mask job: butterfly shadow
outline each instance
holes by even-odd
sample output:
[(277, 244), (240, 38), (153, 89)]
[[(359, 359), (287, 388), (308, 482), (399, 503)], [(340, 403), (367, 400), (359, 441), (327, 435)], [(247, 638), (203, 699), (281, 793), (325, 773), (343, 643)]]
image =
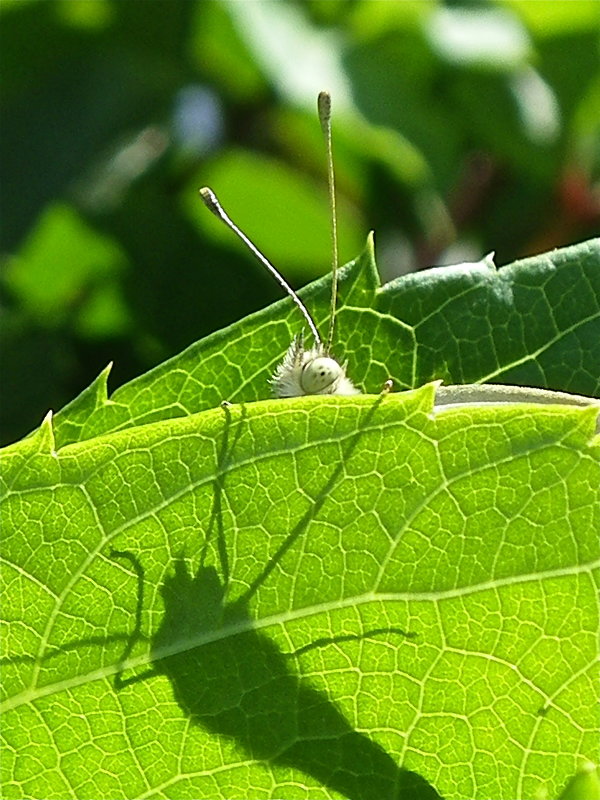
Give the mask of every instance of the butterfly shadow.
[[(192, 723), (213, 734), (234, 741), (248, 757), (280, 769), (308, 774), (320, 785), (351, 800), (439, 800), (439, 793), (418, 774), (402, 768), (384, 749), (366, 735), (354, 729), (329, 695), (311, 684), (299, 671), (299, 660), (309, 649), (324, 648), (352, 639), (371, 638), (382, 634), (404, 638), (415, 634), (391, 627), (318, 639), (294, 651), (284, 652), (252, 619), (249, 602), (308, 525), (343, 472), (343, 463), (334, 469), (308, 513), (289, 533), (285, 540), (243, 595), (232, 602), (226, 599), (230, 573), (222, 511), (224, 484), (244, 415), (234, 423), (230, 409), (225, 408), (226, 422), (218, 458), (211, 516), (207, 528), (199, 568), (194, 572), (183, 557), (175, 559), (173, 572), (165, 578), (161, 590), (165, 613), (151, 642), (152, 666), (150, 674), (167, 676), (171, 684), (175, 700)], [(220, 569), (204, 565), (208, 541), (215, 537)], [(348, 457), (360, 438), (360, 431), (348, 446), (344, 455)], [(281, 775), (280, 780), (298, 780), (298, 775)], [(120, 688), (129, 682), (120, 677), (114, 687)], [(130, 681), (147, 678), (149, 672)]]
[[(298, 653), (285, 653), (265, 634), (254, 627), (244, 604), (224, 604), (225, 588), (214, 567), (201, 567), (195, 575), (190, 574), (184, 560), (176, 560), (174, 574), (166, 579), (162, 588), (165, 613), (153, 643), (155, 672), (169, 677), (176, 702), (193, 723), (212, 733), (234, 740), (250, 758), (280, 767), (293, 768), (313, 777), (319, 784), (352, 800), (399, 800), (403, 798), (439, 799), (437, 792), (418, 775), (402, 768), (377, 744), (353, 728), (326, 693), (315, 688), (296, 669)], [(321, 641), (314, 646), (327, 646)]]

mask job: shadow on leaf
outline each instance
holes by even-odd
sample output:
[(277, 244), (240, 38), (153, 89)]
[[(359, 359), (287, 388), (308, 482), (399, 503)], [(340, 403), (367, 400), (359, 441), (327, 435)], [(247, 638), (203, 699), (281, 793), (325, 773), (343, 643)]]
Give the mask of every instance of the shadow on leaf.
[[(193, 721), (212, 733), (232, 738), (254, 759), (270, 762), (273, 766), (291, 767), (310, 775), (321, 784), (351, 800), (382, 800), (406, 798), (438, 799), (438, 793), (418, 775), (399, 767), (381, 747), (353, 729), (326, 694), (316, 690), (290, 668), (290, 659), (265, 635), (253, 628), (246, 609), (235, 603), (228, 607), (224, 602), (224, 589), (214, 567), (201, 567), (195, 576), (189, 575), (184, 560), (176, 561), (175, 574), (166, 579), (162, 591), (166, 612), (153, 644), (154, 669), (170, 678), (177, 703)], [(200, 642), (206, 642), (163, 657), (161, 653), (172, 652), (186, 642)]]
[[(251, 603), (318, 514), (338, 481), (343, 479), (345, 467), (367, 425), (383, 398), (379, 398), (365, 416), (361, 430), (351, 437), (329, 475), (324, 474), (321, 490), (302, 519), (291, 529), (240, 598), (230, 602), (226, 597), (232, 574), (227, 550), (232, 544), (222, 516), (227, 477), (235, 466), (233, 456), (248, 421), (244, 406), (224, 407), (225, 425), (217, 454), (211, 517), (204, 528), (198, 570), (192, 572), (183, 556), (174, 561), (174, 571), (165, 579), (161, 589), (165, 613), (151, 643), (152, 668), (144, 674), (124, 679), (120, 670), (114, 682), (117, 689), (156, 674), (165, 675), (171, 682), (175, 699), (187, 718), (211, 733), (234, 740), (247, 756), (282, 770), (295, 769), (313, 777), (318, 785), (352, 800), (439, 800), (439, 795), (422, 777), (399, 766), (389, 754), (365, 735), (354, 730), (327, 693), (316, 689), (297, 670), (298, 659), (309, 650), (381, 635), (411, 638), (416, 634), (392, 627), (347, 633), (332, 631), (332, 637), (316, 639), (292, 652), (282, 652), (270, 638), (255, 626), (250, 609)], [(138, 578), (138, 603), (135, 629), (121, 659), (121, 667), (127, 670), (127, 661), (140, 634), (140, 614), (144, 574), (138, 561), (125, 551), (115, 551), (112, 556), (128, 560)], [(209, 549), (216, 553), (220, 568), (205, 565)]]

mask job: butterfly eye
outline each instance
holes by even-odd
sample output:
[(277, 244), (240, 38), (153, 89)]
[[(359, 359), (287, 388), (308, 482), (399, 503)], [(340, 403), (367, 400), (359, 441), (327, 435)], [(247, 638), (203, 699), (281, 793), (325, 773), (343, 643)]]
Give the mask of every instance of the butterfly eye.
[(300, 381), (301, 387), (306, 394), (318, 394), (335, 393), (338, 382), (344, 373), (341, 366), (333, 359), (328, 357), (323, 356), (312, 359), (303, 366)]

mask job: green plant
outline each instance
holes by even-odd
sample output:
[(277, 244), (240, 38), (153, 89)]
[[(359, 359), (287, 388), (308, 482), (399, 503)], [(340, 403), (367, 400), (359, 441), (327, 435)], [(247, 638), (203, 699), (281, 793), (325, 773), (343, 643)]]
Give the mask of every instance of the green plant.
[[(500, 382), (599, 396), (600, 384), (600, 242), (596, 240), (496, 269), (490, 261), (410, 275), (379, 288), (371, 246), (342, 272), (338, 348), (363, 396), (267, 400), (267, 378), (297, 329), (297, 313), (286, 300), (209, 337), (106, 397), (107, 370), (80, 397), (2, 454), (5, 606), (3, 797), (9, 798), (184, 797), (514, 798), (558, 795), (582, 759), (597, 760), (596, 678), (600, 509), (600, 445), (596, 431), (598, 404), (471, 403), (457, 408), (435, 406), (437, 379), (450, 383)], [(328, 282), (323, 278), (301, 295), (319, 323), (328, 311)], [(390, 375), (402, 393), (376, 394)]]

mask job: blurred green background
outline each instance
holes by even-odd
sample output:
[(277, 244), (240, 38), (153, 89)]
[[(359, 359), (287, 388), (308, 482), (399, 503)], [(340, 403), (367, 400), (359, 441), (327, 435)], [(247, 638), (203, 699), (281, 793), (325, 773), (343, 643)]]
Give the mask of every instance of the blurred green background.
[(339, 197), (341, 261), (357, 256), (371, 227), (376, 230), (376, 251), (383, 280), (423, 267), (476, 259), (494, 249), (498, 264), (590, 237), (600, 229), (600, 3), (596, 0), (461, 3), (393, 0), (3, 0), (0, 5), (2, 266), (1, 289), (1, 441), (14, 441), (38, 424), (49, 407), (57, 410), (77, 394), (113, 359), (112, 389), (201, 338), (282, 296), (278, 287), (198, 201), (197, 187), (209, 184), (230, 214), (296, 287), (329, 270), (329, 238), (324, 156), (315, 109), (318, 90), (330, 89), (334, 104), (334, 148)]

